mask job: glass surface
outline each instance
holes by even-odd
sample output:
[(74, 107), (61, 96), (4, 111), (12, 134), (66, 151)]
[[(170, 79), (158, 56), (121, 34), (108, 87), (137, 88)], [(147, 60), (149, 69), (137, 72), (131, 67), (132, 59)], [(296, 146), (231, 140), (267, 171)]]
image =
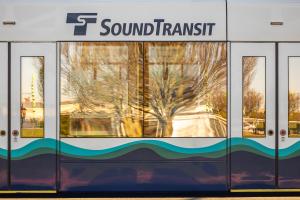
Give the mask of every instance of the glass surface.
[(227, 73), (226, 43), (164, 42), (153, 43), (149, 42), (142, 43), (130, 42), (70, 42), (61, 44), (61, 116), (60, 121), (61, 137), (226, 137), (227, 101), (226, 81)]
[(111, 42), (107, 43), (87, 42), (79, 42), (75, 43), (62, 43), (61, 50), (61, 117), (61, 124), (60, 128), (62, 137), (142, 137), (142, 105), (141, 107), (142, 97), (140, 94), (142, 87), (142, 81), (139, 76), (142, 76), (142, 53), (141, 55), (142, 46), (138, 43), (125, 43)]
[(227, 116), (226, 87), (227, 66), (226, 47), (225, 43), (198, 43), (190, 42), (186, 43), (166, 42), (163, 43), (155, 42), (153, 43), (145, 43), (144, 88), (144, 101), (145, 105), (144, 124), (144, 137), (226, 137), (226, 120)]
[(21, 57), (21, 102), (20, 111), (21, 121), (21, 137), (28, 138), (39, 138), (44, 136), (44, 57)]
[(300, 73), (300, 57), (289, 57), (289, 83), (288, 110), (289, 112), (288, 117), (289, 121), (288, 125), (289, 137), (300, 137), (300, 77), (299, 79)]
[(243, 62), (243, 137), (265, 137), (265, 99), (266, 77), (266, 73), (265, 75), (266, 67), (266, 63), (265, 57), (243, 57), (242, 64)]

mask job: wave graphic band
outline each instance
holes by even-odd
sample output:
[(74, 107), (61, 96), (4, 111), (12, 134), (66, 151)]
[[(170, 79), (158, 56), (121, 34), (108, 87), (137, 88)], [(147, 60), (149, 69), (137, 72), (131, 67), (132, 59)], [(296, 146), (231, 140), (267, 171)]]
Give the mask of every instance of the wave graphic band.
[[(110, 159), (119, 157), (140, 149), (148, 149), (154, 152), (164, 159), (179, 159), (195, 157), (212, 158), (219, 158), (225, 156), (227, 153), (227, 146), (231, 145), (231, 152), (242, 151), (250, 152), (262, 156), (270, 158), (274, 158), (275, 154), (275, 150), (267, 147), (253, 140), (245, 138), (237, 138), (225, 139), (220, 142), (207, 147), (193, 148), (180, 147), (163, 141), (155, 140), (139, 140), (116, 146), (111, 148), (96, 150), (85, 149), (78, 147), (53, 139), (45, 138), (47, 139), (39, 139), (32, 142), (21, 148), (11, 151), (11, 159), (16, 160), (25, 159), (31, 157), (44, 154), (55, 154), (58, 147), (59, 147), (61, 155), (77, 158), (88, 159)], [(280, 159), (287, 159), (298, 156), (300, 155), (300, 142), (298, 142), (287, 148), (278, 150)], [(0, 158), (5, 159), (8, 153), (7, 150), (0, 149)]]

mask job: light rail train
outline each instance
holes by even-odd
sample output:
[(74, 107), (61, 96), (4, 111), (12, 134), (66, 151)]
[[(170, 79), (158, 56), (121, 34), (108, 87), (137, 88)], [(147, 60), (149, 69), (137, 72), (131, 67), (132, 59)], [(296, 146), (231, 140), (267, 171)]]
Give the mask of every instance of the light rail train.
[(118, 194), (123, 193), (173, 194), (211, 192), (300, 191), (300, 0), (73, 0), (0, 0), (0, 193), (56, 193), (89, 192)]

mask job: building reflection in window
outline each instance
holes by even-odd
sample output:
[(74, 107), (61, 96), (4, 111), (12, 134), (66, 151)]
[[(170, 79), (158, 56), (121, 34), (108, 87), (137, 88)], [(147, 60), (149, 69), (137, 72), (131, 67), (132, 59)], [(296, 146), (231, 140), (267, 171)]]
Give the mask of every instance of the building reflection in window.
[(288, 107), (289, 115), (288, 113), (289, 122), (288, 127), (289, 133), (289, 137), (300, 137), (300, 81), (299, 77), (300, 71), (300, 57), (289, 57), (289, 86)]
[(226, 137), (227, 99), (226, 86), (227, 70), (226, 43), (163, 42), (159, 43), (113, 42), (106, 43), (102, 42), (73, 42), (61, 44), (61, 121), (60, 128), (62, 137)]
[(21, 57), (21, 106), (20, 104), (21, 137), (38, 138), (44, 136), (44, 57)]
[(265, 97), (266, 73), (265, 75), (266, 66), (265, 61), (266, 63), (265, 57), (243, 57), (242, 64), (243, 62), (243, 137), (265, 137)]

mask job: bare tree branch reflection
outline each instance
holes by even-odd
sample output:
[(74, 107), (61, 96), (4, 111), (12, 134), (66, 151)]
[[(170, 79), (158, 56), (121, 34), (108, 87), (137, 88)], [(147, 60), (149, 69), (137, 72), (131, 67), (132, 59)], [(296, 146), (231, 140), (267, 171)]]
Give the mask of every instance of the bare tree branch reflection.
[(255, 74), (255, 67), (257, 64), (257, 57), (244, 57), (243, 60), (243, 91), (246, 92), (248, 91), (253, 80), (253, 78)]
[[(155, 137), (172, 137), (174, 118), (185, 113), (209, 112), (219, 115), (226, 121), (227, 112), (226, 89), (227, 66), (226, 43), (195, 43), (191, 42), (187, 43), (174, 42), (156, 43), (142, 43), (107, 43), (77, 42), (75, 43), (63, 43), (61, 50), (62, 54), (62, 65), (61, 69), (62, 79), (62, 107), (62, 112), (74, 119), (79, 117), (81, 131), (88, 132), (95, 131), (89, 118), (107, 119), (111, 125), (106, 125), (103, 132), (98, 135), (103, 136), (132, 137), (142, 137), (143, 128), (146, 132), (153, 120), (158, 122), (158, 127), (146, 136)], [(68, 131), (64, 131), (66, 136)]]
[[(138, 87), (136, 83), (129, 83), (130, 68), (140, 69), (140, 47), (135, 43), (127, 44), (123, 45), (118, 43), (109, 45), (105, 43), (65, 43), (62, 49), (64, 60), (62, 70), (62, 74), (68, 82), (63, 89), (64, 94), (67, 94), (75, 100), (78, 105), (78, 112), (84, 115), (89, 115), (92, 113), (99, 118), (107, 118), (112, 119), (112, 133), (119, 137), (127, 137), (125, 136), (137, 137), (141, 137), (141, 126), (138, 112), (133, 111), (129, 104), (129, 93), (135, 94)], [(91, 131), (91, 128), (87, 128), (87, 131)], [(130, 85), (130, 91), (128, 88)]]
[(260, 91), (258, 87), (261, 87), (259, 78), (265, 77), (265, 66), (258, 65), (258, 59), (266, 59), (263, 57), (243, 57), (243, 135), (246, 137), (264, 137), (265, 131), (265, 92)]
[(288, 96), (289, 101), (289, 105), (288, 103), (289, 108), (289, 112), (294, 113), (299, 112), (300, 102), (300, 95), (297, 93), (293, 92), (289, 92), (289, 98)]
[(148, 111), (158, 119), (159, 123), (159, 130), (156, 134), (156, 137), (171, 137), (173, 131), (172, 122), (175, 115), (183, 111), (204, 103), (205, 97), (218, 88), (226, 85), (226, 64), (227, 60), (226, 53), (226, 45), (222, 43), (147, 43), (146, 48), (146, 72), (144, 77), (146, 81), (144, 98)]

